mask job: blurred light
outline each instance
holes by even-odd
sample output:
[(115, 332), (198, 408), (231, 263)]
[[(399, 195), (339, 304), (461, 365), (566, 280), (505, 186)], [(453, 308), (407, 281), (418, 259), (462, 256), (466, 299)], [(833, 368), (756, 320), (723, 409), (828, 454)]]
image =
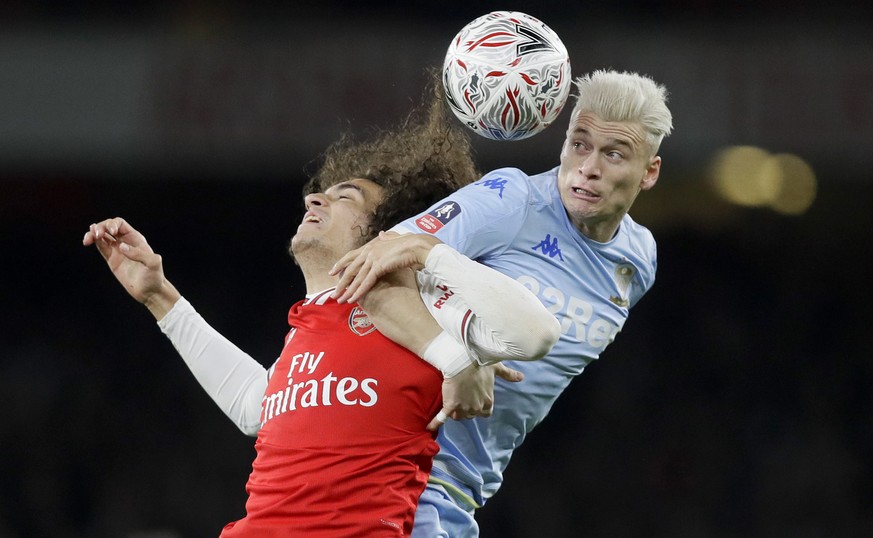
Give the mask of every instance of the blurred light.
[(713, 162), (712, 177), (717, 192), (724, 198), (733, 203), (744, 206), (759, 206), (764, 205), (774, 197), (774, 189), (778, 190), (779, 186), (775, 184), (773, 178), (765, 178), (765, 164), (769, 156), (767, 152), (759, 148), (748, 146), (737, 146), (720, 151)]
[(782, 214), (796, 215), (804, 213), (811, 205), (816, 196), (816, 179), (812, 168), (800, 157), (790, 154), (782, 154), (772, 155), (764, 149), (751, 146), (735, 146), (720, 151), (713, 160), (711, 168), (711, 179), (717, 193), (724, 199), (734, 204), (750, 207), (768, 207)]
[(781, 214), (796, 215), (804, 213), (812, 204), (816, 196), (817, 187), (815, 174), (810, 165), (800, 157), (790, 154), (777, 154), (770, 159), (774, 168), (778, 168), (782, 176), (781, 187), (776, 198), (770, 203), (770, 207)]

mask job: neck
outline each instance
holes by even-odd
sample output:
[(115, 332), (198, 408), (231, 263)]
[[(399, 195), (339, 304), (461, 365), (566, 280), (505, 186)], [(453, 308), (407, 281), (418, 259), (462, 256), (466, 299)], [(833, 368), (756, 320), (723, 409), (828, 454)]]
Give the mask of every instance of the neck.
[(588, 238), (596, 242), (605, 243), (611, 240), (615, 235), (621, 223), (621, 218), (618, 219), (593, 221), (593, 219), (585, 219), (573, 223), (579, 232)]
[(317, 262), (319, 263), (312, 263), (308, 260), (299, 260), (300, 265), (305, 281), (307, 294), (316, 293), (336, 285), (338, 281), (338, 277), (330, 276), (328, 273), (332, 267), (333, 263)]
[(583, 225), (580, 229), (581, 233), (592, 240), (601, 243), (605, 243), (611, 240), (615, 235), (618, 229), (618, 225), (611, 225), (588, 227)]

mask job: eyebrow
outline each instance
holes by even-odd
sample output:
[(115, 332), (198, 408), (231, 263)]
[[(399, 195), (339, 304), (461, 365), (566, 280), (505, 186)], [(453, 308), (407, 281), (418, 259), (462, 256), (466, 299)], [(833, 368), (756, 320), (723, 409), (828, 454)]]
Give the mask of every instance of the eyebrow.
[[(634, 150), (634, 144), (626, 139), (608, 138), (606, 146), (621, 146), (625, 147), (630, 150)], [(573, 135), (580, 134), (588, 136), (592, 136), (589, 130), (581, 127), (578, 127), (573, 130)]]
[(357, 191), (363, 198), (365, 195), (364, 191), (357, 185), (353, 183), (349, 182), (342, 182), (332, 186), (328, 190), (343, 191), (348, 190), (352, 190)]

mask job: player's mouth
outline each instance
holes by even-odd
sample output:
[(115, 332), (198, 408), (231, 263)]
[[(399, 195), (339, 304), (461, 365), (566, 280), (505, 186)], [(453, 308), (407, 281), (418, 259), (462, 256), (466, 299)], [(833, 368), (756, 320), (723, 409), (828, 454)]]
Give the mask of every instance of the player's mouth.
[(602, 197), (596, 193), (580, 187), (572, 187), (571, 189), (576, 196), (576, 197), (590, 201), (595, 201), (600, 199)]
[(301, 224), (314, 223), (322, 223), (322, 218), (315, 214), (316, 213), (308, 212), (304, 216)]

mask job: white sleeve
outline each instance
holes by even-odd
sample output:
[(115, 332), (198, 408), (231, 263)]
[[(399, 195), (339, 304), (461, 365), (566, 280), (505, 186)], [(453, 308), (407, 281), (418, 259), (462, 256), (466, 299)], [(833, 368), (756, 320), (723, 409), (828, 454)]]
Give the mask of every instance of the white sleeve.
[(228, 417), (247, 435), (255, 436), (260, 427), (261, 406), (267, 383), (267, 372), (263, 366), (224, 337), (213, 328), (198, 314), (190, 303), (184, 297), (179, 299), (170, 311), (158, 323), (161, 330), (170, 340), (200, 384)]
[(418, 277), (420, 291), (426, 306), (443, 329), (453, 337), (464, 344), (481, 365), (507, 359), (522, 360), (535, 360), (545, 356), (560, 336), (560, 324), (528, 289), (513, 279), (464, 256), (445, 244), (434, 245)]

